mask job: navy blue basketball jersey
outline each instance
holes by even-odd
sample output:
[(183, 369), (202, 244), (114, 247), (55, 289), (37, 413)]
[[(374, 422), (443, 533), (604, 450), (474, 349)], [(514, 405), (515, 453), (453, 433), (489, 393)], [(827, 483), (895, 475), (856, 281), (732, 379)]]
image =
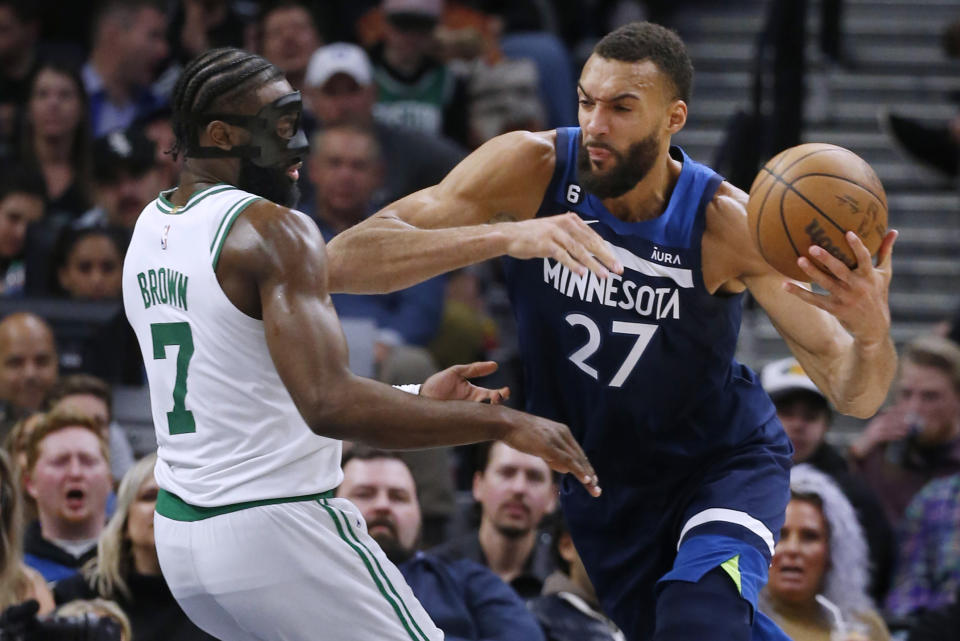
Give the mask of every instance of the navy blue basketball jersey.
[(555, 172), (538, 215), (573, 211), (614, 247), (625, 273), (602, 280), (593, 275), (578, 276), (553, 259), (505, 260), (508, 288), (518, 326), (528, 411), (568, 424), (594, 465), (601, 479), (631, 486), (695, 474), (698, 460), (705, 463), (759, 434), (776, 413), (753, 371), (734, 360), (741, 315), (742, 295), (710, 295), (705, 287), (701, 267), (701, 240), (705, 226), (705, 210), (723, 179), (711, 169), (690, 159), (679, 147), (671, 147), (671, 154), (683, 167), (664, 213), (653, 220), (631, 223), (618, 219), (578, 183), (576, 161), (580, 138), (580, 128), (557, 129)]

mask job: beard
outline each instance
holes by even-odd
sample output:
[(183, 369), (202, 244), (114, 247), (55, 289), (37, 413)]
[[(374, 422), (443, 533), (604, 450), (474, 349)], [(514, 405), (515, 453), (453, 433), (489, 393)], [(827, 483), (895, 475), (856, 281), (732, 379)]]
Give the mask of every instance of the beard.
[(521, 538), (530, 532), (530, 528), (523, 528), (509, 525), (495, 524), (496, 530), (503, 536), (508, 539), (515, 540)]
[(378, 543), (384, 553), (390, 561), (396, 565), (402, 564), (413, 556), (414, 550), (403, 546), (398, 538), (380, 530), (375, 535), (371, 535), (374, 540)]
[(259, 167), (246, 158), (242, 158), (237, 187), (243, 190), (261, 197), (285, 207), (293, 207), (298, 203), (300, 196), (300, 191), (297, 183), (291, 180), (286, 173), (286, 167), (280, 169)]
[(389, 560), (396, 565), (400, 564), (411, 558), (414, 553), (414, 549), (405, 547), (400, 541), (396, 523), (390, 519), (381, 517), (368, 521), (367, 526), (368, 532), (376, 528), (376, 532), (370, 535), (379, 545)]
[(594, 168), (586, 146), (581, 143), (578, 150), (577, 167), (580, 185), (587, 191), (602, 199), (620, 197), (629, 191), (647, 175), (657, 158), (659, 151), (659, 140), (654, 133), (633, 144), (629, 147), (625, 156), (605, 143), (591, 143), (592, 146), (607, 150), (614, 156), (615, 164), (604, 172), (597, 172)]

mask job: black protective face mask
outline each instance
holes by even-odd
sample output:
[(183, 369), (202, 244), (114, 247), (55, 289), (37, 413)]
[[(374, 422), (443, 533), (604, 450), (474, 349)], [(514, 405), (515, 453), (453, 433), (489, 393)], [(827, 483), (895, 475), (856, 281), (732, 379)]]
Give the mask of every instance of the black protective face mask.
[[(224, 114), (201, 114), (193, 120), (198, 127), (194, 129), (187, 148), (186, 156), (197, 158), (243, 158), (259, 168), (285, 170), (305, 157), (309, 148), (306, 137), (300, 126), (300, 117), (302, 110), (301, 92), (292, 92), (262, 107), (256, 115)], [(250, 143), (235, 146), (228, 150), (199, 145), (198, 130), (215, 120), (245, 128), (250, 134)]]
[(246, 158), (242, 158), (236, 187), (252, 194), (259, 196), (284, 207), (294, 207), (299, 203), (300, 191), (297, 182), (291, 180), (286, 172), (286, 168), (260, 167)]

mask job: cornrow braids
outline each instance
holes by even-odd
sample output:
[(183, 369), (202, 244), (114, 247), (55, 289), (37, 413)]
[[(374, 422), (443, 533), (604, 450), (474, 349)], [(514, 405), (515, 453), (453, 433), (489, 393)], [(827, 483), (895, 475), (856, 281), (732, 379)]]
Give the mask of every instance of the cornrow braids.
[(186, 66), (174, 89), (172, 123), (175, 139), (171, 152), (175, 160), (181, 152), (186, 154), (195, 117), (212, 111), (212, 106), (216, 103), (222, 104), (243, 91), (266, 84), (282, 76), (282, 72), (263, 57), (232, 47), (224, 47), (206, 51), (195, 58)]

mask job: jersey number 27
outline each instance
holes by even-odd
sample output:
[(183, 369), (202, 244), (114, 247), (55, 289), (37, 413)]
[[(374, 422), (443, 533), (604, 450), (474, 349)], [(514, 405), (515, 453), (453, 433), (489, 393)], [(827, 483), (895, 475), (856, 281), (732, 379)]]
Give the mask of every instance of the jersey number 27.
[[(620, 321), (613, 321), (611, 331), (615, 334), (636, 335), (636, 340), (623, 362), (609, 383), (609, 386), (619, 388), (626, 382), (658, 328), (657, 325)], [(601, 330), (595, 321), (590, 317), (580, 313), (570, 313), (564, 318), (570, 326), (583, 326), (588, 332), (588, 342), (572, 353), (569, 358), (578, 368), (596, 380), (600, 380), (598, 370), (587, 364), (586, 360), (598, 350), (601, 344)]]

